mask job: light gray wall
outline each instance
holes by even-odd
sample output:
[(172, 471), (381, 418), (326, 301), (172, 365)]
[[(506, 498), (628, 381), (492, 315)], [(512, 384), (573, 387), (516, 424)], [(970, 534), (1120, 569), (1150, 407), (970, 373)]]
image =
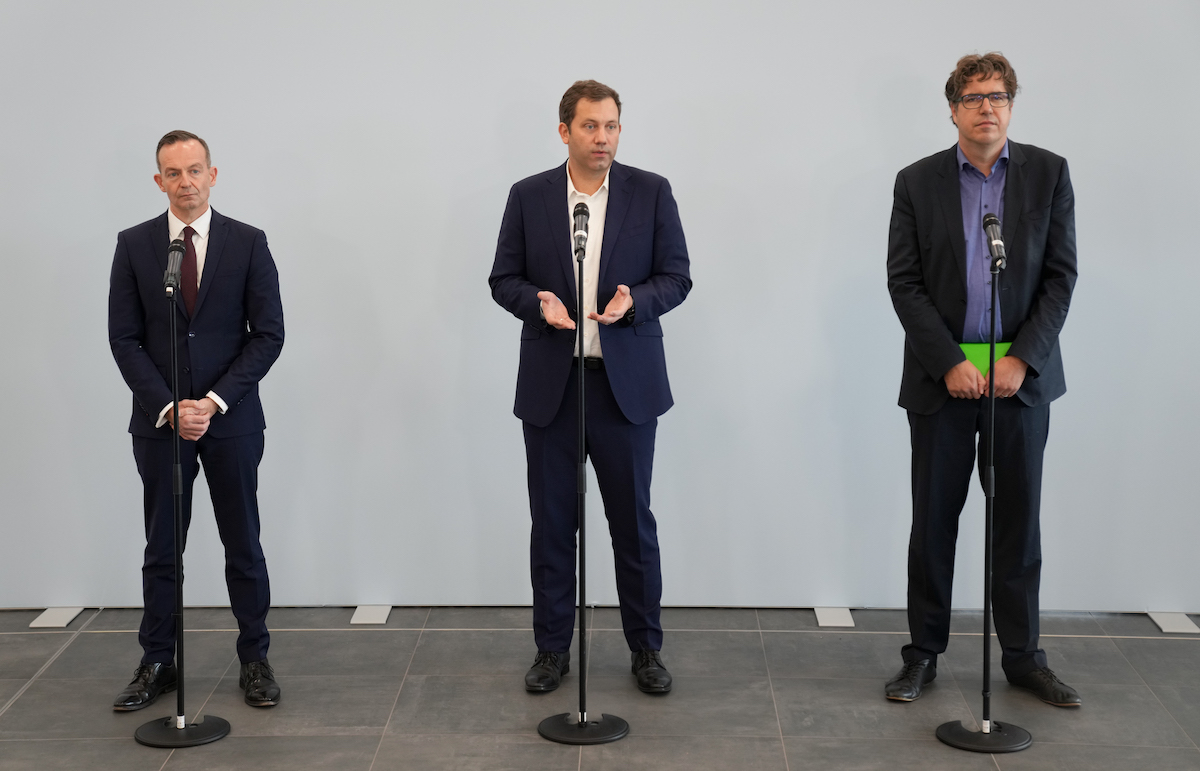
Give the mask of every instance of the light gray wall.
[[(7, 2), (1, 5), (0, 356), (1, 361), (0, 606), (140, 605), (141, 499), (127, 431), (130, 396), (107, 350), (106, 287), (115, 233), (166, 209), (153, 180), (153, 145), (165, 130), (184, 127), (209, 139), (220, 174), (211, 202), (218, 210), (266, 229), (280, 269), (289, 333), (282, 357), (262, 385), (269, 425), (260, 485), (265, 540), (276, 604), (528, 603), (526, 502), (520, 423), (511, 415), (520, 323), (491, 302), (486, 282), (508, 186), (565, 158), (556, 130), (556, 100), (573, 79), (592, 76), (618, 88), (626, 104), (619, 159), (671, 179), (689, 241), (696, 289), (663, 323), (676, 405), (660, 422), (655, 484), (668, 604), (903, 606), (909, 492), (906, 419), (896, 404), (903, 337), (886, 292), (884, 263), (892, 183), (898, 169), (955, 141), (941, 87), (959, 54), (1000, 48), (1013, 60), (1023, 84), (1009, 134), (1067, 156), (1075, 183), (1081, 276), (1062, 342), (1071, 392), (1054, 404), (1044, 495), (1045, 608), (1200, 611), (1195, 491), (1200, 367), (1191, 345), (1199, 271), (1195, 244), (1200, 106), (1191, 86), (1200, 45), (1200, 5), (1191, 0), (1132, 3), (729, 3), (655, 2), (565, 3), (215, 2), (187, 6), (124, 0), (100, 4)], [(201, 491), (187, 559), (189, 603), (226, 603), (219, 544)], [(979, 606), (982, 499), (974, 492), (964, 517), (956, 605)], [(591, 496), (594, 600), (616, 600), (598, 494)]]

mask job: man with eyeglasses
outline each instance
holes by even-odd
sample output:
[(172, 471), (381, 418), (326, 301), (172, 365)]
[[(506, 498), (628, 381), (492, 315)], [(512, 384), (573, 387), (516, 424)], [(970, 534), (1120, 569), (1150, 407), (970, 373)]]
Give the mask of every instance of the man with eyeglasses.
[(1066, 391), (1058, 337), (1066, 318), (1077, 273), (1073, 192), (1065, 159), (1039, 148), (1007, 140), (1007, 131), (1018, 86), (1011, 64), (999, 52), (960, 58), (944, 89), (959, 137), (955, 146), (910, 165), (897, 175), (889, 234), (888, 287), (906, 337), (899, 405), (907, 410), (911, 436), (913, 517), (908, 559), (908, 614), (911, 642), (902, 649), (904, 667), (884, 686), (887, 699), (913, 702), (936, 676), (937, 657), (947, 649), (958, 522), (969, 488), (978, 436), (981, 458), (987, 441), (987, 377), (966, 358), (960, 343), (987, 343), (990, 331), (991, 280), (989, 252), (981, 222), (988, 213), (1000, 219), (1009, 262), (1001, 278), (996, 339), (1012, 345), (995, 363), (995, 477), (992, 611), (1007, 680), (1058, 707), (1080, 706), (1080, 696), (1049, 669), (1045, 652), (1038, 647), (1041, 555), (1039, 516), (1043, 455), (1048, 431), (1049, 403)]

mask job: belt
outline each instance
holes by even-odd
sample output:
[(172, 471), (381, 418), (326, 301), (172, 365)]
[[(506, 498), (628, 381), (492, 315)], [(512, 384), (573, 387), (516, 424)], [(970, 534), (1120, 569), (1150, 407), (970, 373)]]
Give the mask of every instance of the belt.
[[(588, 370), (605, 370), (603, 358), (595, 357), (585, 357), (583, 360), (584, 368)], [(578, 366), (580, 360), (579, 357), (573, 357), (573, 365)]]

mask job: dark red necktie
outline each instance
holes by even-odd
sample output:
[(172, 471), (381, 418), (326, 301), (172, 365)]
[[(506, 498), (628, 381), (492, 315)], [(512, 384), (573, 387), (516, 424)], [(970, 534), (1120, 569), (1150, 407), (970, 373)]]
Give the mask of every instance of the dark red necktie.
[(186, 309), (190, 318), (193, 314), (198, 292), (197, 257), (195, 247), (192, 239), (196, 232), (190, 225), (183, 229), (183, 236), (185, 251), (182, 267), (181, 282), (181, 289)]

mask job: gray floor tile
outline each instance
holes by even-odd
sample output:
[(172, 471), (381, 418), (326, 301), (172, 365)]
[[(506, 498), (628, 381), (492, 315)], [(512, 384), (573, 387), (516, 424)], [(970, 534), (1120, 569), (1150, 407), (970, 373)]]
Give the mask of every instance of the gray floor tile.
[[(41, 679), (123, 678), (127, 684), (141, 660), (142, 650), (138, 643), (136, 633), (126, 632), (85, 633), (79, 635), (45, 672)], [(220, 631), (198, 631), (185, 635), (184, 641), (186, 674), (190, 677), (221, 677), (236, 660), (236, 633)]]
[[(43, 609), (34, 609), (30, 610), (0, 610), (0, 633), (13, 632), (50, 631), (49, 629), (31, 629), (28, 625), (42, 614)], [(86, 608), (75, 617), (70, 624), (57, 631), (74, 631), (80, 628), (98, 612), (95, 608)]]
[[(38, 678), (0, 718), (0, 739), (79, 739), (132, 737), (137, 728), (150, 720), (176, 714), (176, 693), (162, 694), (155, 703), (137, 712), (116, 713), (112, 711), (112, 701), (128, 682), (128, 678), (112, 679), (50, 680)], [(212, 691), (218, 681), (214, 678), (192, 678), (187, 681), (187, 709), (198, 709)]]
[(579, 767), (580, 748), (554, 743), (541, 738), (535, 732), (531, 735), (465, 735), (461, 734), (401, 735), (385, 737), (379, 749), (372, 771), (442, 771), (449, 768), (458, 771), (576, 771)]
[(938, 771), (995, 771), (996, 767), (991, 756), (960, 751), (943, 744), (934, 737), (936, 726), (932, 725), (914, 731), (912, 738), (900, 739), (861, 738), (849, 739), (832, 739), (789, 737), (785, 739), (789, 767), (793, 769), (818, 769), (834, 771)]
[(589, 677), (588, 711), (619, 715), (630, 723), (632, 736), (708, 736), (713, 735), (778, 737), (778, 724), (767, 678), (737, 677), (676, 677), (673, 689), (669, 694), (649, 695), (638, 692), (633, 676), (618, 677)]
[(1200, 640), (1187, 640), (1163, 638), (1151, 640), (1131, 639), (1114, 639), (1117, 647), (1149, 685), (1200, 686)]
[(757, 614), (761, 630), (815, 630), (820, 629), (816, 619), (815, 611), (811, 609), (788, 609), (771, 608), (767, 609), (758, 609)]
[(974, 725), (966, 704), (954, 681), (940, 678), (928, 687), (918, 701), (907, 703), (889, 701), (883, 696), (883, 680), (772, 678), (783, 735), (819, 738), (909, 739), (915, 737), (932, 737), (937, 726), (953, 719)]
[(879, 687), (899, 669), (902, 663), (896, 638), (891, 635), (833, 632), (763, 632), (763, 639), (771, 677), (864, 678), (878, 683)]
[(132, 728), (129, 737), (109, 739), (0, 741), (0, 767), (7, 771), (77, 771), (81, 769), (121, 769), (125, 771), (158, 771), (170, 754), (170, 750), (145, 747), (132, 741)]
[(394, 631), (376, 628), (344, 631), (312, 631), (302, 632), (284, 631), (272, 633), (269, 658), (277, 675), (284, 676), (306, 675), (311, 676), (404, 676), (420, 633), (415, 631), (399, 630)]
[[(538, 650), (529, 631), (491, 630), (487, 631), (472, 630), (468, 631), (423, 631), (409, 670), (409, 675), (492, 675), (512, 677), (521, 682), (525, 672), (533, 663)], [(573, 645), (571, 663), (573, 671), (578, 665), (578, 648)]]
[[(184, 630), (238, 630), (237, 622), (228, 607), (190, 607), (185, 605), (184, 612)], [(140, 628), (143, 612), (142, 608), (105, 608), (87, 625), (87, 631), (136, 631)]]
[(1151, 690), (1176, 721), (1190, 737), (1194, 743), (1200, 744), (1200, 688), (1187, 686), (1159, 686), (1152, 686)]
[(0, 678), (9, 679), (28, 679), (33, 677), (57, 651), (70, 641), (72, 633), (40, 633), (0, 634)]
[(378, 745), (378, 739), (373, 737), (324, 736), (300, 737), (238, 737), (230, 736), (214, 743), (175, 752), (162, 771), (233, 771), (241, 769), (252, 769), (258, 771), (368, 771)]
[(425, 625), (427, 629), (507, 629), (532, 630), (532, 607), (435, 607), (430, 609)]
[(720, 736), (658, 737), (637, 735), (632, 725), (628, 738), (614, 743), (583, 748), (582, 761), (579, 765), (580, 771), (699, 771), (737, 769), (741, 771), (783, 771), (786, 767), (782, 742), (778, 737), (736, 737)]
[(856, 631), (903, 633), (903, 637), (897, 637), (897, 648), (907, 643), (909, 630), (906, 610), (900, 609), (853, 609), (852, 613)]
[(272, 630), (319, 629), (422, 629), (430, 609), (426, 607), (392, 607), (386, 623), (381, 625), (351, 625), (351, 620), (357, 607), (331, 606), (322, 607), (274, 607), (270, 609), (267, 620), (268, 627)]
[(1105, 635), (1106, 633), (1090, 612), (1065, 612), (1061, 611), (1053, 612), (1043, 611), (1040, 615), (1040, 635)]
[(578, 689), (569, 685), (546, 694), (530, 694), (524, 691), (523, 672), (507, 676), (410, 676), (406, 679), (386, 734), (464, 733), (475, 734), (509, 734), (536, 735), (537, 724), (548, 716), (578, 710)]
[(1055, 744), (1039, 742), (1035, 734), (1034, 745), (1028, 749), (1017, 753), (993, 756), (1000, 771), (1072, 771), (1077, 768), (1089, 771), (1128, 771), (1132, 769), (1153, 769), (1157, 771), (1200, 771), (1200, 751), (1193, 748), (1125, 747), (1107, 747)]
[(0, 708), (7, 704), (8, 700), (20, 690), (28, 681), (27, 679), (0, 679)]
[[(1081, 685), (1099, 683), (1141, 685), (1142, 679), (1111, 639), (1086, 637), (1042, 637), (1041, 644), (1047, 655), (1048, 665), (1063, 681), (1078, 689)], [(975, 683), (981, 676), (982, 636), (964, 636), (956, 635), (951, 637), (946, 655), (939, 665), (939, 674), (949, 665), (959, 682)], [(991, 648), (992, 674), (994, 682), (1002, 684), (1006, 679), (1001, 667), (1001, 651), (998, 641), (993, 637)]]
[(282, 692), (279, 705), (269, 708), (255, 708), (246, 704), (236, 676), (223, 678), (199, 714), (214, 714), (230, 721), (233, 736), (381, 735), (399, 692), (403, 677), (277, 677)]
[[(1000, 722), (1010, 722), (1029, 731), (1036, 742), (1071, 744), (1180, 747), (1195, 747), (1190, 740), (1147, 686), (1094, 684), (1081, 691), (1084, 706), (1077, 708), (1058, 708), (1043, 703), (1030, 693), (1004, 683), (994, 687), (992, 693), (992, 718)], [(979, 717), (981, 709), (981, 699), (968, 699), (972, 714)]]
[(1093, 612), (1092, 616), (1102, 628), (1106, 634), (1116, 636), (1138, 636), (1161, 637), (1166, 636), (1156, 624), (1144, 613), (1107, 613)]
[[(678, 631), (665, 636), (662, 657), (664, 663), (674, 677), (703, 677), (726, 676), (736, 674), (762, 678), (768, 675), (763, 651), (761, 634), (755, 631)], [(601, 631), (593, 634), (589, 664), (589, 673), (594, 676), (632, 677), (630, 651), (623, 632)]]
[(661, 614), (661, 623), (664, 631), (673, 630), (755, 630), (759, 629), (757, 612), (751, 608), (663, 608)]

